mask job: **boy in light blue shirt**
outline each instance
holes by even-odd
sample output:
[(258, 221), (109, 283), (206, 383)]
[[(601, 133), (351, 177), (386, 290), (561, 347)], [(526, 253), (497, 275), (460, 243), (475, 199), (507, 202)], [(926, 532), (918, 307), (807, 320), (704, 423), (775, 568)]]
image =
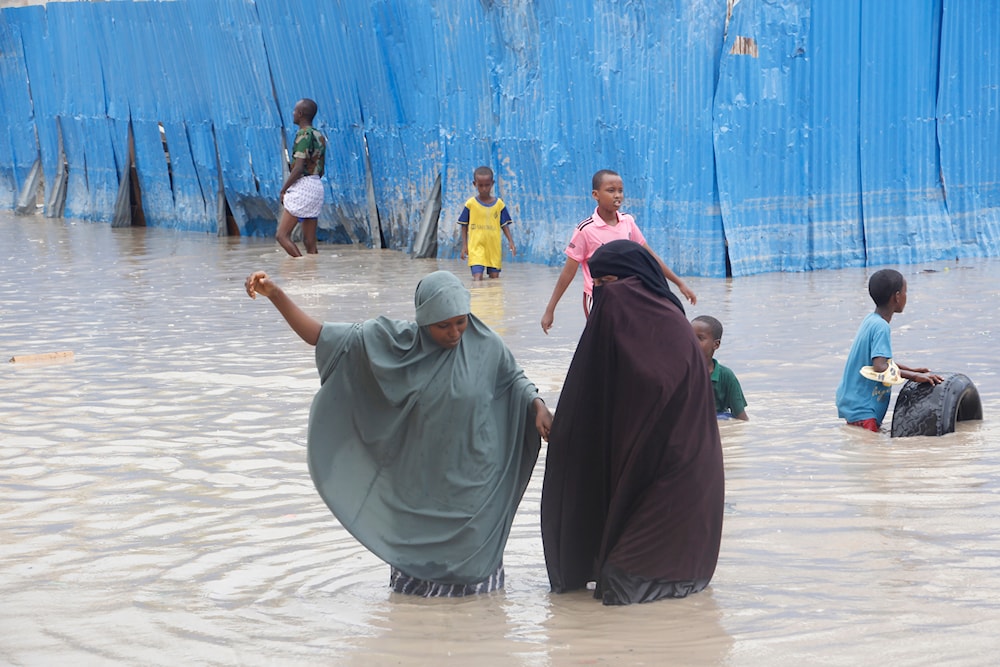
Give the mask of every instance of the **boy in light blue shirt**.
[[(872, 366), (875, 373), (882, 373), (888, 369), (892, 355), (890, 322), (894, 314), (903, 312), (907, 301), (907, 284), (900, 272), (890, 269), (883, 269), (874, 273), (869, 280), (869, 293), (876, 306), (875, 311), (866, 316), (859, 328), (846, 362), (842, 379), (836, 393), (837, 414), (851, 425), (878, 432), (887, 410), (891, 394), (891, 386), (862, 376), (860, 370), (866, 366)], [(911, 368), (897, 363), (902, 378), (922, 383), (939, 384), (944, 380), (940, 375), (930, 373), (928, 368)]]

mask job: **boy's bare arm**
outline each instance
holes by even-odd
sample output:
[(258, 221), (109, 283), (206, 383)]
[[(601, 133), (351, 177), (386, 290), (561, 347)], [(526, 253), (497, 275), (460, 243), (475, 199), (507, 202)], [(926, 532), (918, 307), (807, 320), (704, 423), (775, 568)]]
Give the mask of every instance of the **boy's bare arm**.
[(305, 313), (270, 278), (265, 272), (259, 271), (251, 274), (245, 281), (245, 288), (248, 295), (254, 300), (259, 293), (271, 301), (291, 327), (304, 341), (311, 345), (315, 346), (318, 341), (322, 327), (321, 323)]
[(468, 256), (468, 225), (464, 224), (460, 224), (461, 232), (461, 244), (460, 259), (465, 260)]
[(516, 257), (517, 253), (515, 244), (511, 233), (508, 224), (502, 227), (503, 232), (507, 239), (509, 249), (512, 255)]
[(941, 376), (930, 372), (928, 368), (914, 368), (902, 365), (897, 362), (900, 372), (900, 377), (920, 383), (928, 383), (935, 385), (942, 383), (945, 379)]
[(898, 368), (903, 371), (910, 371), (918, 373), (926, 373), (930, 372), (929, 368), (923, 367), (912, 367), (906, 366), (897, 362)]
[(556, 306), (566, 290), (573, 281), (580, 263), (568, 256), (555, 286), (542, 318), (541, 323), (543, 331), (547, 334), (553, 323), (554, 319), (554, 313)]
[(697, 303), (697, 298), (694, 292), (688, 287), (684, 281), (677, 276), (649, 246), (644, 244), (643, 246), (656, 260), (659, 265), (664, 276), (667, 280), (675, 284), (684, 297), (693, 305)]

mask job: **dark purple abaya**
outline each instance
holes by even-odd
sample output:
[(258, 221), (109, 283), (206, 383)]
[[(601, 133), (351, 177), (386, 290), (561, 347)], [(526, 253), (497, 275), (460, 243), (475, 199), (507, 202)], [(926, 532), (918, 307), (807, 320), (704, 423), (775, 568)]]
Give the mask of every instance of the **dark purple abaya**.
[(546, 563), (553, 592), (581, 589), (590, 581), (596, 582), (595, 596), (607, 604), (627, 604), (681, 596), (704, 589), (714, 574), (720, 546), (724, 497), (723, 459), (710, 378), (691, 326), (675, 303), (664, 295), (657, 282), (658, 266), (645, 250), (630, 241), (616, 241), (601, 248), (590, 261), (593, 275), (617, 275), (619, 279), (596, 289), (594, 306), (580, 340), (560, 396), (548, 445), (541, 511), (541, 523)]

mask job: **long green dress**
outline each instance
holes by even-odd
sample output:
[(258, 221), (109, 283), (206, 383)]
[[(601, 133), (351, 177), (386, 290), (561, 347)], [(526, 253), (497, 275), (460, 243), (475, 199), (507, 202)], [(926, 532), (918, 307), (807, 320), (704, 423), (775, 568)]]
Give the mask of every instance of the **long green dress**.
[(417, 323), (380, 317), (357, 324), (324, 324), (315, 352), (322, 384), (311, 406), (308, 445), (308, 465), (317, 490), (341, 524), (378, 557), (412, 577), (447, 584), (471, 584), (485, 579), (498, 570), (515, 512), (526, 487), (540, 447), (531, 403), (538, 394), (498, 335), (470, 313), (468, 327), (456, 349), (440, 347), (423, 326), (469, 312), (469, 293), (455, 275), (441, 270), (424, 278), (416, 289)]

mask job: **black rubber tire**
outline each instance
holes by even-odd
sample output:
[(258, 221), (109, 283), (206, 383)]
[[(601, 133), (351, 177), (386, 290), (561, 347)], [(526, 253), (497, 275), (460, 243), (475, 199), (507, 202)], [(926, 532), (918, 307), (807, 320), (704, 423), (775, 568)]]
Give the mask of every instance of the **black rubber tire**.
[(957, 421), (982, 420), (982, 404), (977, 388), (966, 375), (959, 373), (939, 373), (945, 381), (937, 385), (907, 381), (903, 386), (897, 398), (892, 420), (891, 437), (938, 436), (954, 432)]

